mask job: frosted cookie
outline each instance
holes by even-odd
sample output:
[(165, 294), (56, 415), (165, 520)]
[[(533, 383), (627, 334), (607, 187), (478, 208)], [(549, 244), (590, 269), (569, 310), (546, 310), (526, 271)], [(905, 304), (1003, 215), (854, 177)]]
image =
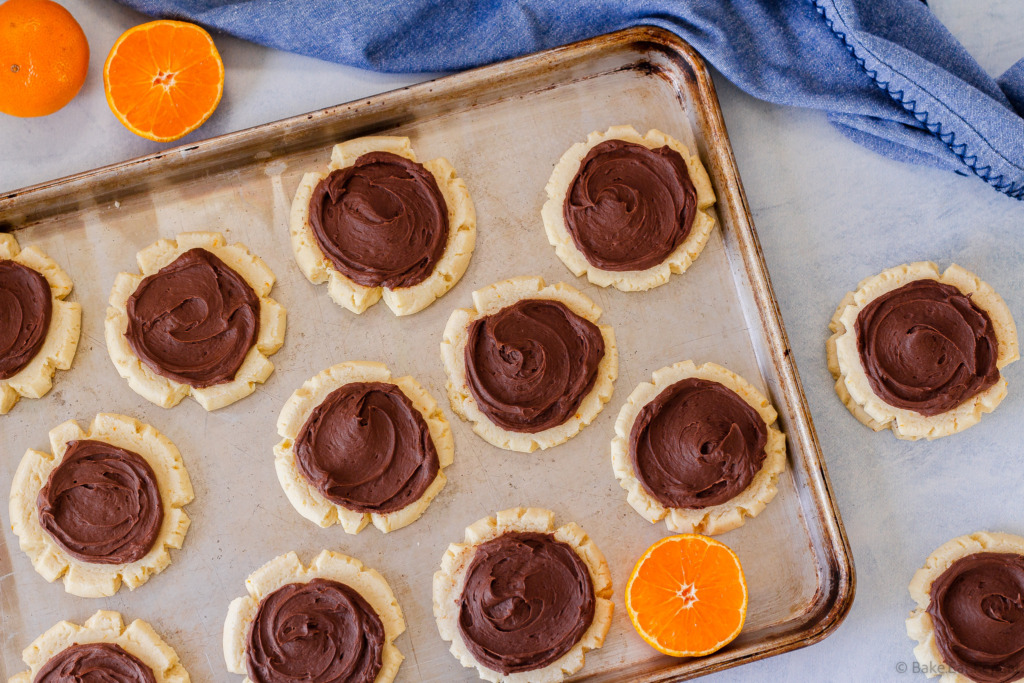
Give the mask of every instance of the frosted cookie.
[(617, 419), (610, 452), (615, 476), (626, 491), (629, 504), (652, 524), (664, 519), (669, 530), (678, 533), (719, 534), (743, 525), (746, 517), (756, 517), (777, 493), (777, 479), (786, 466), (785, 436), (775, 427), (777, 413), (765, 396), (742, 377), (712, 362), (697, 367), (692, 361), (684, 361), (655, 371), (652, 382), (640, 384), (629, 396)]
[(911, 596), (917, 604), (906, 622), (907, 634), (919, 644), (913, 649), (917, 660), (930, 677), (940, 673), (942, 683), (990, 683), (1024, 680), (1024, 610), (1021, 605), (1021, 597), (1024, 593), (1024, 538), (1004, 533), (978, 532), (953, 539), (936, 549), (914, 576), (909, 586)]
[(282, 346), (285, 332), (286, 309), (268, 296), (276, 278), (265, 263), (241, 244), (226, 245), (223, 234), (208, 232), (180, 233), (175, 240), (163, 239), (137, 253), (141, 274), (119, 273), (111, 293), (105, 324), (107, 349), (118, 372), (141, 397), (168, 409), (190, 395), (207, 410), (219, 409), (251, 394), (274, 370), (268, 358)]
[(548, 239), (565, 265), (577, 276), (585, 274), (590, 282), (603, 287), (611, 285), (623, 291), (643, 291), (667, 283), (671, 273), (681, 273), (688, 269), (707, 243), (715, 222), (710, 210), (716, 199), (707, 173), (698, 156), (679, 141), (654, 128), (642, 136), (631, 126), (613, 126), (603, 133), (592, 132), (585, 141), (570, 147), (556, 165), (545, 189), (549, 198), (543, 207), (542, 216)]
[(270, 683), (354, 681), (361, 683), (392, 683), (404, 658), (393, 642), (406, 628), (404, 617), (388, 583), (379, 573), (351, 557), (323, 550), (306, 569), (294, 552), (279, 556), (251, 574), (245, 582), (249, 596), (235, 599), (230, 604), (224, 628), (223, 648), (228, 671), (246, 675), (245, 683)]
[(447, 481), (442, 469), (453, 463), (454, 443), (449, 424), (433, 397), (411, 376), (393, 378), (385, 365), (373, 362), (345, 362), (330, 367), (304, 383), (285, 404), (278, 421), (278, 433), (283, 439), (275, 448), (275, 464), (279, 480), (293, 506), (300, 514), (324, 528), (339, 522), (347, 533), (357, 534), (370, 522), (384, 533), (406, 526), (419, 518)]
[(889, 427), (901, 439), (937, 438), (959, 432), (979, 422), (982, 414), (993, 411), (1006, 395), (1006, 383), (999, 370), (1019, 358), (1017, 334), (1013, 318), (1002, 298), (987, 283), (955, 264), (941, 274), (933, 262), (918, 262), (895, 267), (862, 281), (857, 291), (848, 293), (837, 309), (828, 328), (833, 332), (827, 343), (828, 368), (836, 381), (836, 391), (853, 416), (876, 431)]
[(154, 428), (129, 417), (113, 414), (98, 414), (86, 432), (72, 419), (49, 431), (52, 454), (28, 449), (17, 469), (12, 484), (9, 507), (12, 528), (37, 572), (50, 582), (62, 578), (67, 592), (80, 597), (104, 597), (114, 595), (123, 583), (133, 590), (170, 565), (170, 548), (180, 549), (190, 522), (182, 507), (193, 500), (193, 490), (179, 452), (172, 442)]
[[(537, 508), (513, 508), (480, 520), (466, 528), (464, 542), (450, 544), (433, 579), (433, 610), (441, 637), (451, 643), (450, 651), (464, 667), (476, 667), (482, 679), (512, 683), (556, 683), (582, 669), (586, 652), (601, 647), (611, 624), (613, 610), (611, 575), (603, 555), (581, 527), (571, 522), (555, 529), (553, 511)], [(530, 618), (524, 618), (520, 609), (496, 609), (494, 605), (529, 605)]]
[(618, 369), (618, 355), (612, 327), (596, 324), (602, 312), (588, 297), (565, 283), (547, 286), (541, 277), (515, 277), (473, 292), (474, 309), (456, 309), (448, 320), (441, 344), (441, 355), (448, 378), (447, 389), (452, 409), (462, 418), (474, 422), (474, 431), (494, 446), (526, 453), (551, 447), (567, 441), (595, 418), (610, 398)]
[(301, 180), (291, 207), (290, 230), (292, 245), (300, 269), (309, 281), (317, 285), (329, 280), (329, 294), (336, 303), (358, 315), (381, 299), (397, 317), (421, 311), (452, 288), (466, 271), (475, 245), (476, 213), (465, 183), (446, 159), (439, 158), (420, 164), (407, 137), (374, 136), (349, 140), (335, 146), (326, 173), (307, 173)]
[(55, 262), (34, 246), (22, 250), (13, 235), (0, 233), (0, 320), (4, 324), (0, 328), (0, 414), (7, 414), (21, 397), (40, 398), (51, 389), (55, 369), (69, 370), (77, 348), (81, 329), (81, 309), (80, 304), (64, 301), (73, 286), (70, 278)]
[(146, 621), (135, 620), (125, 628), (121, 615), (112, 611), (98, 611), (81, 626), (67, 621), (61, 621), (37, 638), (22, 654), (23, 661), (31, 668), (10, 678), (8, 683), (62, 683), (70, 681), (107, 681), (111, 683), (189, 683), (191, 678), (180, 662), (177, 654), (155, 631)]

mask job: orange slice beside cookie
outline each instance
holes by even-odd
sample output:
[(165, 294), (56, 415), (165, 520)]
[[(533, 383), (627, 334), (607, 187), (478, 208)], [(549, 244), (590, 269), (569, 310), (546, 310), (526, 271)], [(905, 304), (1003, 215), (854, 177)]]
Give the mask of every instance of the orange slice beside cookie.
[(626, 608), (635, 629), (646, 642), (662, 653), (676, 657), (704, 656), (719, 650), (737, 637), (743, 626), (747, 612), (748, 596), (744, 573), (736, 554), (722, 543), (701, 535), (685, 534), (664, 538), (648, 548), (634, 568), (626, 588)]

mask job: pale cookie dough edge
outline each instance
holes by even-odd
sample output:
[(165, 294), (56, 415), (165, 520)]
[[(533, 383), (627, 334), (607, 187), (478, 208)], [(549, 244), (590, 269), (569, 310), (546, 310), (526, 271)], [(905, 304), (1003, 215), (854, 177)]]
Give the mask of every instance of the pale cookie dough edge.
[(306, 568), (294, 551), (280, 555), (253, 572), (246, 580), (247, 596), (234, 599), (230, 604), (224, 626), (223, 647), (226, 665), (230, 672), (245, 675), (245, 683), (252, 683), (245, 666), (245, 652), (248, 630), (263, 598), (283, 586), (294, 583), (306, 583), (317, 578), (336, 581), (348, 586), (359, 593), (369, 604), (380, 618), (384, 628), (383, 664), (373, 683), (392, 683), (404, 658), (393, 642), (406, 628), (404, 616), (389, 584), (380, 573), (352, 557), (324, 549)]
[(523, 299), (542, 299), (559, 301), (576, 314), (596, 324), (602, 312), (591, 299), (570, 285), (561, 282), (548, 286), (541, 277), (521, 276), (498, 282), (472, 293), (476, 309), (456, 309), (448, 320), (441, 344), (441, 354), (448, 380), (447, 389), (450, 403), (457, 415), (473, 423), (473, 430), (487, 442), (497, 447), (520, 452), (532, 452), (537, 449), (547, 449), (565, 442), (592, 422), (611, 398), (618, 371), (618, 353), (613, 329), (607, 325), (597, 325), (605, 342), (605, 352), (598, 366), (598, 373), (594, 385), (581, 402), (574, 416), (560, 425), (535, 433), (512, 432), (495, 425), (479, 408), (469, 389), (464, 358), (469, 324), (477, 319), (494, 313)]
[[(611, 456), (614, 473), (622, 488), (627, 491), (627, 501), (639, 514), (653, 524), (664, 519), (669, 530), (678, 533), (720, 534), (743, 525), (746, 517), (755, 518), (776, 495), (778, 478), (786, 467), (785, 435), (776, 427), (777, 413), (767, 398), (744, 378), (721, 366), (710, 362), (698, 367), (689, 359), (655, 371), (651, 382), (641, 383), (630, 395), (621, 409), (615, 424), (615, 436), (611, 443)], [(672, 384), (687, 378), (697, 378), (718, 382), (736, 393), (759, 414), (767, 429), (766, 457), (760, 469), (746, 488), (728, 502), (701, 509), (667, 508), (650, 494), (636, 476), (629, 450), (629, 440), (633, 424), (644, 407)]]
[[(18, 538), (20, 547), (29, 557), (35, 570), (49, 582), (62, 578), (67, 593), (85, 598), (113, 596), (123, 583), (133, 591), (171, 563), (170, 549), (180, 549), (191, 521), (182, 508), (194, 499), (193, 489), (181, 456), (175, 445), (152, 426), (123, 415), (101, 413), (94, 418), (87, 432), (72, 419), (49, 431), (52, 454), (30, 449), (24, 455), (13, 478), (9, 506), (12, 530)], [(154, 471), (163, 507), (163, 521), (151, 548), (143, 558), (129, 564), (111, 565), (88, 563), (72, 556), (59, 546), (39, 524), (36, 499), (51, 473), (62, 461), (69, 441), (93, 439), (132, 451), (142, 456)]]
[(906, 620), (907, 635), (918, 643), (914, 649), (916, 659), (926, 671), (941, 672), (941, 683), (973, 683), (970, 678), (953, 670), (944, 661), (936, 643), (934, 625), (931, 617), (926, 611), (930, 603), (931, 584), (956, 561), (969, 555), (982, 552), (1009, 553), (1024, 555), (1024, 538), (1010, 534), (995, 532), (977, 532), (955, 538), (943, 544), (928, 557), (923, 567), (916, 572), (908, 587), (910, 594), (917, 605)]
[(68, 621), (61, 621), (42, 634), (22, 652), (23, 661), (31, 668), (10, 678), (8, 683), (30, 683), (40, 670), (52, 657), (71, 646), (78, 644), (105, 643), (116, 644), (152, 669), (157, 683), (190, 683), (190, 676), (181, 663), (175, 650), (160, 637), (148, 622), (136, 620), (125, 627), (122, 617), (117, 611), (98, 611), (80, 626)]
[[(454, 443), (450, 426), (435, 399), (411, 376), (393, 378), (387, 367), (379, 362), (350, 361), (337, 364), (317, 374), (295, 391), (283, 407), (278, 422), (278, 432), (282, 439), (275, 447), (275, 466), (279, 481), (293, 507), (304, 517), (324, 528), (339, 522), (346, 533), (357, 534), (370, 522), (381, 531), (385, 533), (407, 526), (419, 518), (446, 483), (444, 471), (454, 460)], [(440, 464), (437, 476), (420, 497), (401, 509), (388, 513), (367, 513), (351, 510), (328, 500), (305, 479), (295, 462), (294, 442), (310, 414), (332, 391), (352, 382), (382, 382), (396, 385), (412, 403), (427, 424)]]
[[(549, 243), (555, 247), (556, 254), (575, 276), (585, 275), (592, 284), (604, 287), (611, 285), (622, 291), (644, 291), (666, 283), (672, 273), (684, 273), (705, 248), (715, 224), (715, 220), (710, 208), (716, 201), (709, 177), (699, 157), (678, 140), (656, 129), (651, 129), (643, 137), (631, 125), (612, 126), (603, 133), (596, 131), (589, 134), (586, 142), (577, 143), (569, 148), (557, 163), (546, 186), (548, 198), (542, 209), (542, 217)], [(667, 146), (679, 153), (685, 161), (690, 178), (696, 190), (697, 206), (690, 232), (682, 243), (661, 263), (641, 271), (608, 271), (592, 265), (574, 243), (565, 226), (563, 207), (567, 194), (583, 160), (592, 148), (608, 140), (622, 140), (654, 149)]]
[(335, 269), (318, 244), (309, 221), (309, 203), (316, 185), (332, 171), (351, 166), (360, 155), (374, 151), (388, 152), (417, 162), (409, 137), (369, 136), (338, 143), (333, 149), (332, 160), (325, 173), (307, 173), (301, 180), (292, 203), (290, 215), (290, 232), (293, 251), (300, 268), (310, 282), (318, 284), (329, 280), (329, 294), (334, 302), (355, 314), (360, 314), (381, 299), (396, 316), (410, 315), (424, 309), (451, 289), (461, 278), (467, 269), (475, 246), (476, 232), (476, 212), (465, 182), (446, 159), (438, 158), (422, 164), (433, 175), (445, 201), (449, 220), (449, 232), (444, 251), (431, 274), (421, 282), (413, 286), (394, 290), (360, 285)]
[(8, 413), (21, 398), (40, 398), (50, 391), (56, 369), (69, 370), (76, 353), (81, 331), (81, 304), (65, 301), (73, 286), (71, 279), (57, 263), (36, 247), (21, 249), (15, 237), (9, 234), (0, 234), (0, 259), (12, 260), (41, 274), (50, 286), (52, 310), (50, 324), (44, 341), (35, 355), (24, 368), (9, 378), (0, 380), (0, 415)]
[(913, 411), (890, 406), (874, 394), (861, 363), (857, 346), (855, 322), (860, 311), (877, 297), (916, 280), (931, 279), (950, 285), (971, 296), (976, 303), (987, 312), (995, 328), (999, 345), (997, 363), (1000, 368), (1019, 358), (1016, 328), (1011, 314), (1002, 299), (994, 290), (975, 275), (954, 264), (941, 273), (933, 262), (916, 262), (893, 267), (862, 281), (855, 292), (848, 293), (838, 306), (829, 325), (832, 334), (826, 342), (828, 368), (834, 379), (836, 393), (852, 414), (861, 422), (876, 431), (888, 428), (899, 438), (908, 440), (940, 438), (962, 431), (978, 423), (982, 415), (993, 411), (1007, 394), (1007, 384), (1004, 376), (992, 386), (951, 410), (934, 416), (923, 416)]
[[(105, 336), (108, 353), (118, 372), (140, 396), (164, 408), (171, 408), (189, 394), (208, 412), (229, 405), (253, 393), (257, 383), (264, 383), (275, 369), (269, 358), (283, 345), (287, 317), (284, 307), (268, 296), (276, 278), (267, 265), (240, 243), (228, 245), (222, 233), (208, 232), (184, 232), (171, 239), (162, 239), (139, 252), (137, 256), (141, 274), (119, 273), (111, 292), (105, 322)], [(125, 336), (128, 323), (126, 303), (143, 278), (156, 272), (192, 248), (202, 248), (213, 253), (248, 283), (260, 299), (260, 324), (257, 338), (231, 381), (200, 389), (159, 375), (153, 371), (134, 353)]]
[[(433, 611), (441, 637), (451, 643), (450, 651), (464, 667), (477, 669), (481, 678), (496, 683), (556, 683), (580, 670), (585, 662), (585, 652), (602, 647), (611, 624), (613, 609), (611, 575), (603, 554), (580, 526), (572, 521), (556, 529), (554, 525), (554, 513), (546, 509), (521, 507), (502, 511), (493, 516), (482, 519), (466, 528), (464, 543), (450, 544), (433, 579)], [(537, 670), (504, 675), (479, 663), (468, 650), (458, 629), (458, 607), (466, 572), (478, 545), (511, 531), (550, 533), (558, 540), (569, 545), (588, 566), (595, 594), (595, 610), (593, 620), (581, 639), (564, 655), (553, 663)]]

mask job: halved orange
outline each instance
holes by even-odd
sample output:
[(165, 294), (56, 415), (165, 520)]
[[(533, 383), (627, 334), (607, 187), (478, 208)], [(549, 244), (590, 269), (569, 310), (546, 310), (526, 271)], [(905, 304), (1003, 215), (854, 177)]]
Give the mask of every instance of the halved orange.
[(720, 542), (702, 535), (685, 534), (665, 538), (652, 545), (636, 563), (627, 585), (625, 598), (626, 608), (633, 625), (641, 637), (653, 647), (664, 654), (680, 657), (704, 656), (719, 650), (738, 636), (744, 624), (748, 601), (747, 586), (741, 564), (733, 551)]
[(159, 20), (140, 25), (126, 31), (114, 44), (104, 65), (104, 85), (108, 104), (119, 121), (134, 133), (150, 140), (165, 142), (175, 140), (193, 131), (205, 122), (216, 108), (223, 94), (224, 70), (222, 60), (210, 35), (200, 27), (186, 22)]

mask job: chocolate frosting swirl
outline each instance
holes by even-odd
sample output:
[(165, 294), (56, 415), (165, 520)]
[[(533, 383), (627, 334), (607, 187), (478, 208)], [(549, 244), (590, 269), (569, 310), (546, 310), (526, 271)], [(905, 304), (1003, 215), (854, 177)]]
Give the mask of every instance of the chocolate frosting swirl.
[(196, 388), (203, 388), (233, 380), (259, 333), (260, 302), (252, 287), (236, 272), (215, 255), (205, 249), (195, 248), (185, 252), (168, 265), (143, 279), (126, 303), (128, 322), (125, 337), (141, 361), (157, 374)]
[(562, 657), (581, 639), (593, 621), (595, 606), (594, 591), (588, 567), (571, 546), (556, 540), (549, 534), (526, 532), (509, 532), (479, 545), (467, 570), (459, 606), (458, 628), (464, 642), (476, 660), (491, 669), (506, 674), (540, 669)]
[(294, 445), (296, 463), (302, 475), (330, 501), (355, 511), (385, 513), (401, 509), (420, 498), (436, 477), (439, 469), (439, 458), (425, 420), (406, 395), (394, 384), (378, 382), (355, 382), (343, 386), (332, 392), (314, 409), (301, 429)]
[(562, 424), (572, 416), (595, 384), (599, 364), (605, 353), (604, 339), (598, 326), (575, 313), (559, 301), (525, 298), (489, 316), (476, 319), (469, 328), (465, 356), (466, 371), (469, 388), (481, 411), (498, 426), (511, 431), (534, 433)]
[(591, 265), (610, 271), (631, 271), (648, 269), (661, 263), (689, 236), (697, 207), (696, 190), (689, 176), (685, 161), (679, 153), (667, 146), (652, 150), (642, 145), (620, 140), (608, 140), (593, 147), (583, 160), (568, 189), (563, 207), (565, 226), (576, 247)]
[(382, 620), (365, 599), (355, 589), (336, 581), (316, 578), (307, 583), (287, 584), (262, 599), (248, 632), (246, 652), (248, 676), (255, 683), (373, 683), (382, 667), (382, 657), (385, 635)]
[(413, 286), (423, 281), (431, 274), (447, 245), (449, 226), (447, 205), (432, 173), (421, 164), (388, 152), (370, 152), (359, 157), (352, 166), (333, 171), (316, 185), (310, 200), (309, 219), (315, 239), (334, 268), (351, 280), (363, 286), (393, 289)]
[(43, 666), (34, 679), (34, 683), (157, 683), (152, 668), (116, 644), (108, 643), (88, 643), (71, 645), (50, 658)]
[(163, 521), (163, 505), (155, 473), (147, 461), (136, 453), (95, 439), (70, 441), (62, 460), (50, 473), (37, 498), (38, 521), (57, 544), (72, 556), (86, 562), (100, 564), (125, 564), (141, 560), (152, 548)]
[(979, 683), (1002, 683), (1018, 680), (1024, 675), (1024, 556), (1010, 553), (981, 552), (955, 560), (932, 584), (928, 611), (934, 626), (936, 643), (944, 663), (956, 671)]
[(630, 435), (630, 454), (636, 475), (646, 491), (665, 506), (675, 508), (705, 508), (729, 501), (749, 486), (766, 459), (767, 428), (760, 414), (734, 391), (717, 382), (695, 378), (687, 378), (673, 384), (642, 408), (632, 427)]
[(912, 410), (924, 416), (934, 416), (952, 409), (996, 383), (1000, 375), (997, 366), (998, 345), (994, 328), (988, 314), (955, 287), (930, 279), (914, 281), (878, 297), (862, 309), (856, 320), (857, 343), (861, 362), (873, 391), (882, 400), (895, 407)]
[(44, 276), (36, 271), (12, 260), (0, 260), (0, 321), (4, 321), (0, 328), (0, 379), (8, 379), (24, 369), (36, 355), (44, 343), (49, 329), (52, 313), (52, 302), (50, 286)]

